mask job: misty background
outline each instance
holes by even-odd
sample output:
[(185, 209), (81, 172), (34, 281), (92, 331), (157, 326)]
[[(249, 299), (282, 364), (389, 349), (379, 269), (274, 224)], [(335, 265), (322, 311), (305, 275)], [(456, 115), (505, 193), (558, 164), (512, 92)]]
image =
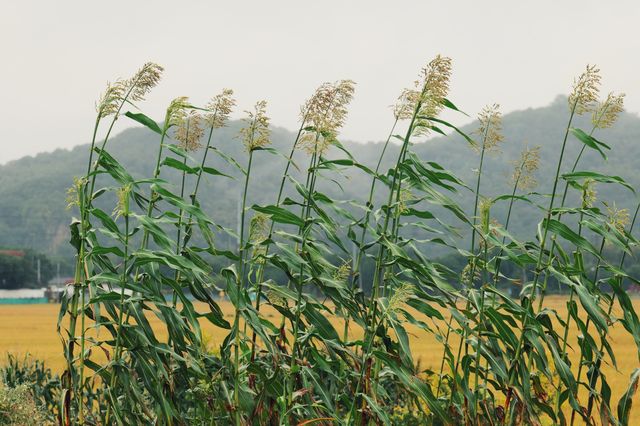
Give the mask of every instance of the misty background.
[[(460, 2), (408, 1), (335, 1), (211, 2), (128, 1), (90, 2), (73, 0), (56, 2), (38, 1), (3, 2), (0, 17), (0, 36), (4, 55), (0, 75), (2, 146), (0, 164), (39, 152), (71, 147), (88, 142), (94, 118), (94, 103), (109, 80), (132, 75), (144, 61), (155, 61), (166, 68), (162, 81), (142, 106), (147, 114), (159, 120), (170, 99), (184, 94), (200, 105), (224, 87), (234, 88), (238, 99), (237, 118), (258, 99), (266, 99), (273, 125), (296, 129), (299, 106), (321, 82), (349, 78), (359, 83), (341, 139), (377, 142), (385, 137), (392, 120), (389, 108), (403, 87), (408, 86), (417, 76), (420, 68), (438, 52), (454, 59), (450, 98), (473, 118), (484, 105), (499, 102), (504, 112), (550, 104), (557, 94), (568, 94), (574, 77), (580, 74), (588, 62), (602, 68), (604, 94), (611, 90), (626, 92), (626, 109), (634, 114), (640, 111), (640, 89), (638, 85), (640, 2), (540, 1), (527, 3), (510, 1)], [(122, 119), (117, 131), (134, 125)], [(472, 121), (458, 116), (455, 124)]]

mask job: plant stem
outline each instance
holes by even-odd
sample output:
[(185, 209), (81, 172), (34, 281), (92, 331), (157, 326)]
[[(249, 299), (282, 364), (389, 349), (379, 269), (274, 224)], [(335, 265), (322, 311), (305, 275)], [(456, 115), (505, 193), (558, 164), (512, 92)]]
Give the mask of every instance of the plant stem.
[[(603, 235), (600, 246), (599, 253), (599, 258), (595, 268), (593, 283), (594, 283), (594, 287), (597, 287), (598, 277), (600, 269), (601, 263), (600, 257), (601, 258), (604, 247), (606, 239)], [(578, 371), (576, 377), (576, 392), (573, 396), (577, 397), (577, 392), (579, 385), (579, 380), (581, 375), (583, 364), (582, 359), (584, 352), (581, 347), (581, 359), (578, 365)], [(565, 330), (565, 340), (563, 344), (563, 354), (566, 350), (567, 339), (568, 333), (568, 321)], [(575, 420), (575, 416), (576, 410), (572, 410), (571, 419), (571, 425), (573, 425)], [(588, 317), (584, 329), (588, 331), (590, 319)], [(572, 293), (574, 292), (572, 288)]]
[[(364, 252), (363, 246), (367, 228), (369, 223), (370, 217), (373, 207), (373, 199), (376, 183), (378, 179), (378, 174), (386, 151), (398, 121), (397, 117), (385, 142), (377, 163), (374, 176), (372, 178), (368, 200), (366, 206), (367, 210), (363, 219), (362, 231), (360, 237), (357, 254), (351, 276), (351, 290), (354, 292), (361, 276), (360, 271), (361, 262)], [(343, 336), (343, 340), (348, 340), (348, 333), (350, 316), (347, 315), (345, 321)]]
[[(552, 215), (559, 177), (563, 161), (569, 133), (576, 109), (576, 101), (572, 106), (568, 123), (565, 132), (556, 169), (551, 197), (547, 211), (545, 225), (543, 229), (543, 234), (540, 242), (539, 253), (536, 263), (536, 267), (534, 271), (534, 278), (530, 298), (530, 309), (533, 309), (533, 302), (537, 293), (545, 246), (549, 228), (548, 223)], [(522, 331), (516, 347), (516, 351), (508, 369), (509, 373), (509, 385), (513, 384), (516, 363), (520, 362), (525, 339), (526, 331), (529, 322), (530, 314), (525, 312), (523, 320)], [(552, 253), (548, 254), (551, 258)]]
[[(353, 400), (349, 412), (349, 418), (353, 418), (356, 412), (355, 407), (359, 399), (358, 395), (364, 378), (366, 367), (366, 363), (372, 350), (375, 337), (377, 301), (379, 287), (380, 281), (385, 279), (380, 274), (384, 274), (382, 263), (385, 252), (383, 244), (380, 243), (376, 259), (373, 280), (372, 291), (366, 316), (371, 318), (365, 323), (371, 326), (366, 328), (364, 341), (366, 342), (362, 352), (360, 377), (357, 382)], [(407, 149), (413, 131), (414, 124), (422, 106), (422, 102), (420, 100), (416, 105), (408, 128), (396, 163), (393, 170), (393, 177), (386, 206), (385, 220), (381, 231), (381, 235), (386, 238), (387, 231), (392, 213), (391, 208), (396, 185), (398, 181), (398, 176), (401, 162)]]
[[(124, 253), (123, 268), (121, 279), (121, 288), (119, 304), (120, 307), (118, 316), (117, 329), (114, 357), (114, 366), (120, 362), (121, 358), (121, 344), (125, 301), (125, 290), (127, 283), (127, 275), (129, 251), (129, 215), (127, 211), (124, 215), (125, 225)], [(116, 385), (117, 373), (113, 368), (110, 383), (110, 389), (113, 390)], [(107, 408), (107, 424), (108, 424), (112, 406), (110, 404)]]
[[(299, 231), (302, 235), (302, 241), (300, 251), (300, 255), (302, 259), (300, 263), (299, 277), (296, 283), (297, 293), (295, 319), (293, 323), (293, 339), (290, 363), (290, 371), (294, 372), (299, 350), (298, 341), (298, 336), (300, 320), (304, 281), (304, 262), (305, 250), (309, 234), (311, 233), (311, 224), (309, 221), (315, 188), (316, 176), (317, 172), (316, 168), (319, 155), (317, 151), (317, 140), (318, 136), (316, 136), (316, 147), (310, 161), (310, 165), (307, 176), (307, 194), (303, 208), (303, 218), (304, 222)], [(287, 406), (291, 406), (293, 394), (293, 380), (287, 381)]]
[(248, 164), (246, 172), (240, 216), (240, 231), (238, 252), (239, 256), (239, 276), (236, 282), (236, 299), (237, 297), (234, 324), (235, 339), (234, 346), (234, 404), (235, 420), (237, 426), (241, 425), (241, 420), (239, 400), (240, 368), (239, 353), (240, 329), (239, 324), (241, 308), (240, 307), (241, 304), (240, 299), (243, 297), (242, 292), (244, 289), (245, 257), (244, 250), (246, 244), (244, 240), (245, 222), (246, 202), (254, 150), (250, 148)]
[[(284, 186), (289, 172), (290, 167), (293, 162), (293, 157), (297, 148), (298, 142), (303, 130), (305, 118), (303, 118), (303, 121), (298, 131), (287, 160), (280, 184), (276, 203), (276, 207), (280, 207), (284, 190)], [(261, 306), (261, 300), (262, 296), (264, 275), (266, 264), (266, 262), (262, 262), (259, 266), (256, 276), (257, 287), (255, 308), (257, 313), (259, 313)], [(268, 255), (273, 235), (273, 232), (275, 223), (271, 220), (268, 236), (268, 242), (265, 247), (265, 257)], [(257, 334), (253, 330), (252, 337), (251, 358), (252, 362), (255, 358), (255, 353)]]
[[(596, 354), (598, 358), (595, 363), (596, 367), (592, 376), (589, 387), (592, 389), (594, 388), (599, 374), (601, 361), (602, 361), (601, 354), (603, 353), (605, 336), (601, 334), (601, 342), (599, 350)], [(629, 229), (629, 235), (626, 239), (626, 244), (628, 245), (630, 241), (630, 237), (637, 219), (640, 208), (640, 202), (636, 208)], [(594, 394), (590, 391), (587, 409), (587, 417), (590, 417), (593, 406)], [(614, 292), (611, 297), (611, 301), (609, 304), (607, 311), (607, 318), (610, 318), (616, 298), (616, 293)], [(623, 250), (619, 264), (619, 269), (623, 269), (626, 258), (627, 252)], [(582, 362), (584, 358), (584, 351), (581, 351), (581, 356), (579, 361), (579, 365), (582, 366)], [(616, 277), (620, 286), (623, 281), (623, 277)], [(579, 380), (580, 372), (578, 374), (577, 380)], [(584, 325), (587, 330), (589, 325)]]

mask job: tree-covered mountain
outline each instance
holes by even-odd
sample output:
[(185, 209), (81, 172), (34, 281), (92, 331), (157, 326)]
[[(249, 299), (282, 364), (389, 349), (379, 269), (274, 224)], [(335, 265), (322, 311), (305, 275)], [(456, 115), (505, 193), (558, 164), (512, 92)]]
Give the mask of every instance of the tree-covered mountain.
[[(0, 167), (0, 248), (27, 248), (63, 259), (73, 254), (68, 242), (68, 225), (74, 212), (67, 209), (66, 192), (75, 177), (85, 173), (89, 149), (86, 144), (70, 150), (59, 150), (13, 161)], [(504, 140), (499, 153), (486, 158), (480, 194), (488, 197), (509, 193), (511, 189), (509, 178), (515, 161), (525, 145), (541, 147), (540, 167), (536, 174), (539, 185), (534, 191), (549, 192), (551, 180), (555, 174), (556, 160), (565, 132), (568, 115), (567, 98), (560, 96), (547, 107), (511, 112), (503, 117)], [(640, 156), (640, 118), (635, 114), (623, 113), (613, 128), (595, 132), (594, 136), (611, 146), (606, 162), (590, 148), (578, 168), (620, 176), (635, 187), (640, 187), (640, 176), (637, 170), (637, 160)], [(287, 155), (295, 136), (293, 132), (275, 126), (272, 130), (272, 147), (285, 155), (279, 156), (265, 151), (256, 157), (249, 194), (250, 204), (268, 204), (274, 202)], [(475, 186), (478, 155), (462, 137), (454, 134), (447, 137), (434, 137), (412, 147), (422, 160), (436, 162), (453, 172), (470, 186)], [(132, 128), (121, 132), (109, 141), (109, 152), (123, 164), (134, 177), (147, 177), (152, 174), (158, 143), (158, 136), (145, 128)], [(240, 180), (209, 176), (202, 186), (200, 199), (204, 208), (222, 225), (234, 228), (237, 221)], [(354, 172), (345, 178), (336, 178), (337, 184), (327, 184), (322, 190), (338, 198), (363, 203), (370, 185), (370, 177), (363, 173)], [(244, 149), (237, 135), (242, 123), (236, 120), (214, 134), (215, 146), (241, 163), (247, 160)], [(517, 205), (510, 229), (516, 234), (530, 238), (525, 232), (531, 233), (541, 216), (534, 206)], [(357, 161), (369, 167), (375, 167), (383, 143), (342, 143)], [(597, 187), (599, 200), (614, 202), (620, 207), (633, 207), (636, 196), (619, 186), (601, 184)], [(570, 166), (583, 144), (570, 135), (565, 168)], [(466, 188), (454, 196), (470, 213), (473, 200), (472, 192)], [(235, 173), (220, 156), (210, 155), (208, 165), (228, 173)], [(394, 145), (387, 150), (382, 170), (386, 170), (397, 157), (399, 149)], [(588, 132), (592, 128), (587, 116), (576, 119), (573, 125)], [(500, 222), (504, 220), (504, 205), (497, 203), (491, 214)], [(164, 168), (161, 176), (166, 179), (176, 179), (178, 175)], [(464, 132), (473, 135), (477, 122), (460, 128)], [(295, 158), (299, 167), (304, 168), (304, 152), (298, 152)], [(378, 201), (382, 201), (386, 190), (379, 186)], [(233, 244), (228, 237), (219, 244)], [(345, 155), (336, 150), (331, 154), (337, 157)], [(199, 159), (200, 153), (194, 152), (193, 157)]]

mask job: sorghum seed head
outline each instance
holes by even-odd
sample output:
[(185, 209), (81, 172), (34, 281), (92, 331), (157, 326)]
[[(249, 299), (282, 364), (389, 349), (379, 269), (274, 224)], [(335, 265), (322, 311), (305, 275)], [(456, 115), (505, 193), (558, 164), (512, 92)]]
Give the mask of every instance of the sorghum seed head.
[(309, 153), (323, 154), (337, 137), (340, 129), (343, 125), (348, 113), (348, 106), (352, 99), (356, 84), (351, 80), (340, 80), (333, 83), (324, 83), (319, 87), (311, 98), (305, 102), (301, 109), (301, 118), (307, 126), (300, 138), (299, 145)]
[(262, 100), (257, 102), (254, 107), (254, 111), (245, 111), (248, 116), (243, 120), (247, 125), (239, 131), (246, 149), (250, 152), (257, 149), (265, 147), (270, 144), (270, 140), (269, 119), (266, 115), (266, 101)]
[(594, 111), (592, 115), (592, 122), (594, 127), (602, 129), (611, 127), (617, 119), (619, 114), (624, 110), (624, 100), (625, 94), (615, 94), (610, 92), (605, 100), (605, 101), (599, 103), (597, 108)]
[(211, 111), (206, 116), (206, 120), (208, 125), (213, 128), (219, 128), (223, 127), (228, 119), (231, 112), (236, 104), (233, 94), (234, 93), (232, 89), (224, 89), (221, 93), (212, 98), (212, 99), (206, 106), (207, 110)]
[(176, 123), (177, 128), (173, 137), (179, 142), (180, 149), (181, 148), (188, 152), (195, 151), (201, 147), (200, 140), (204, 132), (201, 124), (202, 118), (194, 109), (185, 114), (180, 116)]
[(497, 150), (499, 143), (503, 141), (504, 138), (501, 132), (502, 128), (502, 118), (498, 104), (494, 104), (486, 107), (478, 114), (479, 128), (474, 133), (479, 135), (481, 139), (481, 143), (476, 145), (476, 149), (483, 149), (487, 151)]
[(536, 146), (531, 149), (527, 147), (522, 151), (519, 159), (513, 162), (514, 166), (514, 170), (511, 179), (512, 184), (516, 185), (517, 189), (524, 190), (530, 189), (536, 186), (537, 182), (534, 176), (535, 171), (538, 169), (540, 160), (540, 146)]
[(572, 92), (568, 99), (570, 108), (575, 108), (575, 113), (579, 115), (593, 110), (594, 106), (598, 99), (600, 80), (601, 80), (600, 71), (595, 65), (587, 65), (586, 69), (574, 82)]

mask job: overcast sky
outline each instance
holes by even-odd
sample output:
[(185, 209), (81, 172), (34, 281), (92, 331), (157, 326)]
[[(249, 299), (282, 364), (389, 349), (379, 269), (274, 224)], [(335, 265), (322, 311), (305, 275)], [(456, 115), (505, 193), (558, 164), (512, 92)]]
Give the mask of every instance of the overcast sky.
[[(0, 164), (24, 156), (89, 142), (94, 116), (94, 104), (107, 81), (130, 76), (143, 62), (154, 61), (166, 67), (164, 78), (142, 106), (144, 112), (159, 120), (167, 103), (176, 96), (190, 96), (195, 103), (202, 103), (226, 86), (235, 89), (239, 106), (236, 119), (258, 99), (266, 99), (273, 125), (296, 128), (299, 106), (321, 82), (349, 78), (359, 83), (342, 138), (360, 141), (383, 140), (391, 124), (390, 106), (401, 90), (416, 78), (420, 68), (438, 53), (452, 57), (454, 66), (450, 99), (473, 116), (486, 104), (500, 102), (504, 112), (549, 104), (557, 94), (569, 92), (573, 79), (589, 63), (598, 64), (603, 74), (603, 91), (625, 91), (628, 111), (640, 112), (640, 1), (619, 1), (416, 1), (312, 1), (125, 1), (3, 0), (0, 12), (0, 44), (3, 53), (0, 68), (0, 111), (1, 139)], [(117, 124), (122, 129), (133, 124), (124, 118)], [(459, 116), (457, 125), (469, 121)]]

